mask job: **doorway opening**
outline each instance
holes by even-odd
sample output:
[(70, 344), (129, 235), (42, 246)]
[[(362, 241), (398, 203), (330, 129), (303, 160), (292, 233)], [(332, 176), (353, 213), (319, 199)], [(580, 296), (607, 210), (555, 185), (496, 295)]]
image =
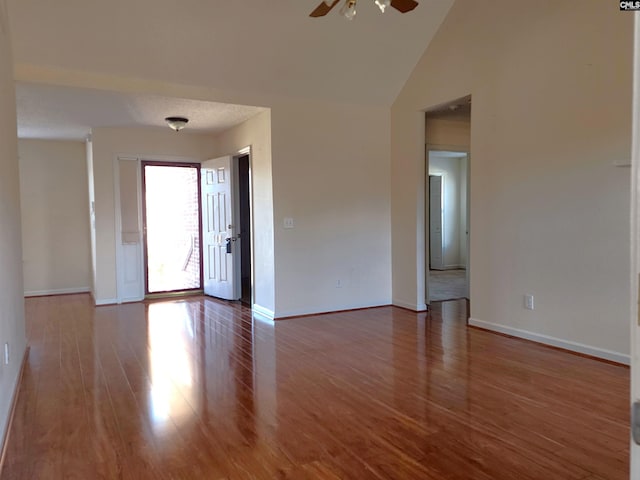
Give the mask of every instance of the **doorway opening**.
[(203, 246), (203, 289), (205, 294), (222, 299), (238, 301), (253, 306), (252, 234), (251, 159), (250, 149), (247, 147), (234, 156), (226, 156), (204, 161), (201, 165), (202, 182), (201, 187), (202, 200)]
[(240, 298), (241, 302), (247, 305), (251, 305), (252, 301), (251, 260), (251, 209), (250, 186), (250, 162), (249, 155), (243, 155), (237, 158), (238, 180), (238, 192), (240, 235), (241, 240), (240, 245), (241, 297)]
[(196, 163), (182, 163), (142, 161), (143, 211), (144, 229), (145, 291), (146, 295), (155, 294), (193, 291), (202, 289), (201, 242), (200, 165)]
[(428, 238), (429, 250), (427, 254), (427, 302), (469, 298), (469, 265), (470, 225), (469, 164), (471, 97), (465, 97), (430, 110), (426, 115), (426, 165), (427, 179), (426, 184), (429, 207), (427, 211)]

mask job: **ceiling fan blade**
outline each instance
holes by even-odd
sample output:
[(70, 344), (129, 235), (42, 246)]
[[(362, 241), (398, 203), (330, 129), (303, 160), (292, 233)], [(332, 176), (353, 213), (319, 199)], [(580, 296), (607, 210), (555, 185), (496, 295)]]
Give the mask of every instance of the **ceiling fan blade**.
[(316, 8), (309, 16), (312, 17), (321, 17), (327, 15), (335, 6), (341, 0), (335, 0), (330, 4), (332, 5), (329, 5), (323, 1)]
[(418, 6), (418, 2), (414, 0), (391, 0), (391, 6), (402, 13), (406, 13), (414, 9)]

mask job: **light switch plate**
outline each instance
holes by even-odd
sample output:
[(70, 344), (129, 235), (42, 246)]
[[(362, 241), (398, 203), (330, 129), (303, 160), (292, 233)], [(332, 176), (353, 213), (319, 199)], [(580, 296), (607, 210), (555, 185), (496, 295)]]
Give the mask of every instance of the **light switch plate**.
[(285, 217), (284, 220), (284, 228), (286, 229), (290, 229), (294, 228), (294, 219), (290, 217)]
[(528, 310), (534, 310), (534, 299), (533, 295), (526, 294), (524, 297), (524, 308)]

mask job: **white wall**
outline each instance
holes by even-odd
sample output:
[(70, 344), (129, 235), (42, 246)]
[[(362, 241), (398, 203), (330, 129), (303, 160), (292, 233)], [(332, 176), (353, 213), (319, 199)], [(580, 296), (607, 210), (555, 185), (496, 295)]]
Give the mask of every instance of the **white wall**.
[[(514, 334), (533, 333), (540, 340), (558, 339), (571, 348), (591, 348), (590, 352), (623, 360), (628, 353), (629, 283), (629, 169), (615, 168), (612, 162), (628, 160), (630, 153), (632, 15), (621, 14), (615, 6), (599, 0), (584, 0), (577, 9), (572, 0), (544, 0), (533, 2), (458, 0), (454, 6), (392, 107), (392, 209), (394, 301), (424, 305), (424, 128), (424, 109), (472, 94), (470, 183), (471, 199), (471, 316), (491, 328), (504, 328)], [(536, 310), (523, 310), (524, 293), (535, 294)]]
[[(389, 110), (384, 108), (302, 101), (282, 103), (272, 107), (272, 142), (275, 250), (275, 294), (276, 316), (280, 317), (317, 312), (390, 304), (390, 259)], [(294, 218), (295, 229), (283, 229), (284, 217)]]
[(448, 115), (444, 118), (437, 118), (430, 114), (427, 114), (426, 122), (425, 143), (433, 147), (439, 146), (442, 147), (458, 147), (463, 150), (470, 146), (470, 138), (471, 130), (470, 119), (468, 115), (457, 115), (459, 116)]
[(16, 388), (21, 361), (26, 347), (23, 290), (21, 232), (20, 209), (19, 180), (15, 97), (10, 39), (7, 27), (5, 4), (4, 0), (0, 0), (0, 193), (0, 349), (7, 341), (10, 346), (10, 364), (5, 366), (4, 362), (0, 362), (0, 443), (6, 431), (11, 403)]
[(114, 186), (114, 172), (113, 161), (119, 155), (135, 156), (149, 160), (155, 159), (201, 161), (210, 157), (214, 143), (210, 135), (191, 134), (184, 132), (177, 133), (166, 127), (166, 130), (138, 128), (97, 128), (92, 131), (96, 224), (96, 279), (94, 296), (97, 303), (114, 302), (116, 299), (115, 207)]
[(468, 216), (468, 167), (469, 161), (467, 156), (459, 159), (460, 164), (459, 175), (459, 205), (460, 209), (459, 226), (459, 259), (460, 265), (466, 267), (468, 258), (467, 222)]
[(29, 140), (20, 140), (18, 145), (20, 160), (20, 183), (25, 295), (36, 295), (88, 291), (90, 286), (90, 242), (86, 158), (84, 142)]
[(464, 266), (462, 257), (461, 230), (465, 229), (462, 223), (461, 186), (460, 182), (462, 158), (441, 156), (436, 152), (429, 152), (429, 175), (442, 175), (443, 202), (442, 231), (443, 258), (444, 268), (459, 268)]
[(254, 303), (263, 309), (268, 315), (272, 315), (275, 307), (274, 256), (273, 201), (271, 127), (271, 111), (266, 111), (229, 130), (215, 136), (215, 145), (211, 158), (227, 155), (234, 155), (244, 147), (251, 146), (252, 216), (253, 255), (252, 266), (254, 273), (254, 283), (253, 287)]

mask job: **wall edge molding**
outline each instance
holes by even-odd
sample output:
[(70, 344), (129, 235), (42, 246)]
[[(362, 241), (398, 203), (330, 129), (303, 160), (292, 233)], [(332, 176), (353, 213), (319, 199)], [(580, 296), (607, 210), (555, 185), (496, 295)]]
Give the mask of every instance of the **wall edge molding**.
[(118, 300), (116, 298), (112, 298), (110, 299), (94, 299), (95, 304), (96, 306), (100, 306), (113, 305), (118, 304)]
[(630, 355), (575, 342), (570, 341), (513, 327), (493, 323), (473, 318), (469, 318), (469, 325), (493, 332), (500, 333), (546, 345), (593, 357), (594, 357), (626, 365), (630, 365)]
[(327, 308), (317, 307), (306, 309), (297, 309), (276, 313), (274, 317), (277, 320), (295, 317), (302, 317), (306, 316), (319, 315), (358, 310), (373, 308), (377, 308), (391, 305), (390, 300), (379, 300), (381, 301), (368, 302), (365, 304), (353, 304), (335, 305)]
[(2, 472), (7, 452), (10, 434), (10, 432), (15, 414), (17, 402), (18, 394), (23, 380), (24, 370), (30, 349), (30, 345), (27, 345), (24, 350), (22, 358), (21, 366), (14, 384), (12, 399), (8, 413), (9, 415), (6, 424), (6, 430), (2, 433), (0, 447), (0, 473)]
[(417, 312), (422, 312), (427, 310), (428, 308), (426, 303), (422, 303), (420, 304), (408, 302), (396, 299), (392, 299), (392, 305)]
[(61, 295), (81, 293), (90, 293), (90, 287), (86, 286), (87, 287), (75, 287), (59, 289), (42, 290), (24, 291), (24, 296), (27, 297), (48, 296), (53, 295)]
[(260, 320), (273, 321), (275, 317), (275, 313), (270, 309), (254, 303), (252, 306), (252, 313)]

